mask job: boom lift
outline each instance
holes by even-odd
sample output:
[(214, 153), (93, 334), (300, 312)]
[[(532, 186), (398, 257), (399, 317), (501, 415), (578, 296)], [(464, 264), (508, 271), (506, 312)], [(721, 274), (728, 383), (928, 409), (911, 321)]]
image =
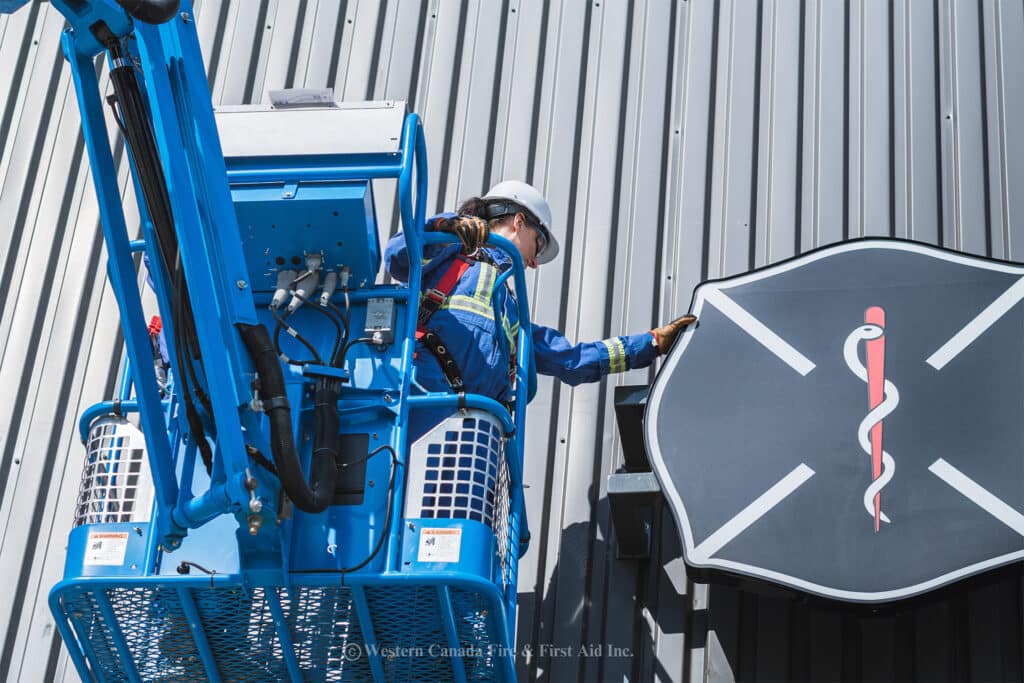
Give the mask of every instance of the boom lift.
[[(522, 491), (524, 409), (535, 386), (526, 299), (520, 296), (515, 399), (512, 410), (484, 396), (425, 393), (416, 389), (413, 359), (423, 245), (452, 238), (423, 231), (427, 186), (424, 138), (419, 118), (400, 102), (212, 108), (190, 0), (52, 0), (69, 22), (61, 43), (71, 66), (124, 336), (127, 360), (119, 395), (86, 411), (80, 422), (87, 455), (63, 581), (52, 589), (49, 606), (82, 680), (235, 680), (434, 681), (513, 680), (517, 564), (528, 538)], [(409, 247), (410, 284), (375, 284), (381, 269), (373, 180), (397, 179), (397, 203)], [(105, 116), (113, 116), (128, 145), (143, 239), (132, 241), (127, 230)], [(167, 375), (147, 328), (133, 255), (143, 251), (161, 316), (170, 366)], [(448, 408), (452, 415), (412, 444), (405, 429), (414, 410)], [(495, 236), (490, 240), (512, 256), (515, 288), (526, 291), (522, 260), (512, 243)], [(114, 89), (106, 104), (99, 89), (97, 58), (106, 58)], [(0, 11), (14, 11), (24, 0), (6, 0)]]

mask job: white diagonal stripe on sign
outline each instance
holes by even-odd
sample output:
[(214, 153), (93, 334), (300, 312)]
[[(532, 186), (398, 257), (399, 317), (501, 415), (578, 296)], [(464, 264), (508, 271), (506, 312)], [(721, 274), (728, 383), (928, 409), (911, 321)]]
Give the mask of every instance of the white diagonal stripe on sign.
[(717, 289), (711, 288), (705, 294), (705, 300), (712, 304), (727, 317), (756, 340), (799, 373), (805, 376), (815, 368), (815, 364), (786, 341), (721, 291)]
[(940, 370), (985, 332), (992, 325), (1024, 298), (1024, 278), (1021, 278), (993, 301), (973, 319), (962, 328), (925, 361), (936, 369)]
[(964, 496), (1014, 531), (1019, 534), (1024, 535), (1024, 516), (940, 457), (929, 467), (930, 471)]
[(705, 561), (781, 502), (816, 473), (806, 464), (802, 463), (788, 474), (702, 542), (693, 550), (693, 560)]

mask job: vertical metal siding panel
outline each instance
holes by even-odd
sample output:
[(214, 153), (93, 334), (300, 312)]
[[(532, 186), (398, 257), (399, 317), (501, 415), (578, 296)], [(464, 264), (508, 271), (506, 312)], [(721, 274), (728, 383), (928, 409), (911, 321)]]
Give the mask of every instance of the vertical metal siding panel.
[(757, 87), (759, 11), (741, 1), (727, 0), (722, 4), (718, 50), (719, 78), (722, 87), (718, 88), (714, 122), (721, 135), (716, 134), (714, 164), (711, 170), (712, 196), (708, 242), (709, 258), (708, 277), (722, 277), (747, 271), (751, 265), (749, 256), (753, 229), (750, 198), (754, 192), (755, 134), (758, 122), (755, 118)]
[(716, 647), (708, 648), (710, 617), (710, 592), (708, 584), (692, 582), (688, 591), (691, 598), (688, 629), (691, 638), (690, 647), (684, 652), (677, 654), (672, 651), (671, 638), (666, 644), (659, 639), (657, 650), (657, 656), (660, 661), (679, 659), (684, 666), (682, 679), (690, 683), (705, 683), (708, 679), (709, 668), (712, 660), (716, 662), (721, 643), (715, 643)]
[[(292, 36), (292, 40), (298, 44), (291, 46), (295, 54), (294, 80), (293, 87), (324, 87), (324, 84), (313, 86), (308, 83), (311, 62), (318, 59), (329, 59), (330, 46), (333, 39), (326, 34), (321, 34), (325, 26), (329, 25), (333, 27), (334, 15), (328, 18), (328, 11), (321, 12), (321, 0), (309, 0), (302, 18), (302, 32)], [(334, 7), (335, 13), (338, 8)]]
[[(667, 4), (654, 0), (638, 4), (634, 11), (627, 92), (623, 92), (624, 115), (621, 204), (617, 218), (619, 242), (616, 246), (612, 313), (609, 328), (613, 334), (621, 330), (635, 333), (655, 325), (651, 294), (659, 289), (657, 244), (661, 217), (661, 172), (666, 139), (666, 111), (671, 100), (665, 87), (671, 65), (670, 38), (672, 10)], [(604, 424), (606, 433), (611, 431), (612, 445), (603, 450), (593, 555), (594, 571), (589, 590), (591, 605), (586, 641), (634, 651), (635, 620), (622, 617), (634, 611), (643, 569), (638, 563), (616, 560), (616, 546), (606, 491), (607, 476), (621, 466), (621, 454), (615, 428), (614, 405), (606, 396)], [(585, 662), (586, 677), (591, 680), (628, 680), (634, 664), (630, 657), (611, 657)], [(615, 376), (608, 384), (647, 384), (650, 370), (637, 370)]]
[[(238, 22), (246, 7), (254, 17), (258, 2), (239, 3), (221, 0), (222, 3), (216, 24), (211, 20), (205, 28), (197, 24), (202, 46), (206, 49), (206, 43), (201, 41), (206, 35), (211, 42), (211, 61), (213, 53), (218, 53), (217, 68), (211, 83), (211, 96), (214, 104), (225, 104), (240, 103), (240, 91), (244, 86), (244, 74), (239, 75), (237, 64), (237, 52), (233, 43)], [(247, 51), (246, 62), (249, 55)]]
[[(12, 131), (16, 129), (25, 102), (24, 93), (25, 87), (24, 74), (29, 73), (38, 51), (38, 32), (42, 27), (42, 23), (35, 20), (39, 14), (45, 15), (45, 9), (26, 8), (26, 10), (7, 17), (7, 22), (0, 48), (0, 64), (5, 65), (0, 71), (0, 91), (3, 95), (3, 100), (0, 104), (0, 121), (3, 125), (0, 131), (0, 188), (5, 185), (10, 166), (13, 143)], [(0, 244), (8, 244), (9, 232), (14, 226), (2, 225), (0, 229)]]
[[(535, 275), (538, 294), (532, 301), (531, 318), (541, 324), (565, 329), (567, 313), (578, 305), (571, 297), (567, 270), (577, 266), (580, 256), (575, 253), (580, 248), (573, 231), (584, 228), (574, 214), (578, 170), (575, 166), (579, 119), (582, 115), (581, 91), (587, 35), (586, 22), (590, 12), (586, 3), (560, 2), (550, 5), (543, 67), (536, 163), (534, 180), (550, 200), (555, 228), (563, 238), (561, 256)], [(539, 603), (534, 619), (532, 638), (535, 654), (540, 645), (560, 641), (554, 608), (561, 592), (572, 594), (576, 587), (559, 583), (556, 576), (561, 558), (571, 559), (575, 549), (563, 552), (562, 500), (567, 490), (581, 484), (566, 479), (569, 430), (568, 418), (562, 406), (563, 392), (551, 378), (538, 378), (538, 396), (531, 404), (528, 419), (529, 428), (525, 441), (527, 459), (525, 476), (532, 487), (527, 498), (531, 513), (531, 525), (538, 555), (536, 575), (532, 577)], [(550, 672), (550, 663), (536, 655), (529, 664), (531, 676), (541, 667)], [(543, 294), (558, 291), (559, 297)]]
[[(564, 329), (570, 339), (593, 340), (606, 337), (606, 317), (609, 304), (607, 286), (613, 245), (618, 238), (618, 228), (612, 224), (618, 187), (616, 178), (624, 52), (628, 43), (625, 37), (629, 8), (623, 3), (601, 3), (595, 0), (590, 9), (590, 40), (583, 48), (587, 50), (580, 138), (580, 150), (576, 194), (577, 221), (572, 243), (572, 268), (568, 285), (569, 310)], [(582, 645), (588, 613), (587, 579), (592, 558), (588, 556), (591, 529), (592, 501), (596, 501), (595, 464), (605, 447), (600, 427), (601, 385), (593, 384), (561, 389), (566, 399), (559, 419), (568, 424), (569, 438), (562, 470), (555, 470), (571, 484), (563, 490), (560, 520), (561, 535), (556, 582), (571, 589), (558, 591), (555, 607), (556, 642), (576, 648)], [(582, 676), (580, 659), (557, 657), (550, 661), (551, 680), (565, 680)]]
[(378, 94), (374, 96), (383, 99), (408, 99), (411, 109), (419, 111), (417, 102), (411, 101), (414, 92), (418, 95), (416, 84), (420, 79), (420, 74), (415, 71), (420, 48), (417, 39), (422, 16), (425, 20), (426, 6), (412, 0), (401, 0), (388, 2), (388, 14), (394, 18), (388, 20), (387, 24), (390, 28), (385, 31), (385, 48), (390, 44), (390, 49), (383, 50), (377, 82)]
[(299, 15), (300, 4), (291, 0), (285, 0), (285, 2), (277, 2), (268, 14), (267, 23), (270, 27), (263, 41), (263, 51), (267, 57), (262, 61), (263, 69), (255, 81), (261, 86), (256, 89), (257, 94), (254, 98), (254, 102), (269, 103), (268, 91), (286, 87), (289, 71), (292, 66), (292, 56), (296, 49), (299, 38), (296, 32), (303, 17)]
[(895, 681), (895, 666), (897, 653), (895, 649), (896, 641), (896, 621), (894, 616), (884, 616), (871, 618), (863, 620), (860, 625), (861, 629), (862, 657), (861, 670), (864, 681)]
[(997, 87), (1000, 94), (998, 110), (999, 142), (1001, 153), (1000, 172), (1002, 176), (1002, 199), (1000, 206), (1007, 232), (1005, 257), (1018, 261), (1024, 259), (1024, 172), (1024, 130), (1019, 124), (1024, 118), (1024, 3), (1001, 2), (994, 5), (994, 24), (988, 26), (997, 55), (995, 63), (993, 87)]
[(852, 6), (856, 18), (851, 20), (851, 46), (858, 46), (856, 58), (851, 50), (851, 136), (850, 155), (851, 199), (850, 236), (889, 236), (891, 232), (891, 177), (890, 91), (892, 75), (890, 68), (890, 3), (886, 1), (864, 0)]
[(954, 231), (945, 245), (969, 253), (986, 255), (989, 247), (987, 224), (987, 190), (983, 130), (980, 44), (978, 6), (948, 1), (940, 3), (940, 24), (947, 46), (944, 69), (948, 75), (949, 110), (951, 133), (951, 156), (944, 158), (944, 172), (949, 176), (943, 187), (951, 191), (952, 212), (946, 224)]
[[(15, 220), (22, 208), (24, 192), (35, 182), (29, 167), (36, 152), (34, 128), (39, 122), (47, 120), (42, 105), (42, 99), (49, 87), (54, 55), (54, 50), (37, 50), (38, 37), (52, 35), (54, 23), (44, 21), (48, 15), (43, 7), (43, 19), (31, 26), (32, 47), (26, 47), (26, 57), (22, 65), (27, 76), (20, 82), (20, 90), (9, 98), (4, 119), (8, 127), (5, 132), (3, 155), (0, 162), (0, 215), (8, 218), (0, 223), (0, 243), (5, 245), (4, 253), (0, 254), (0, 288), (4, 298), (0, 300), (0, 365), (6, 357), (13, 321), (12, 307), (14, 303), (12, 284), (19, 281), (24, 265), (17, 259), (27, 232)], [(12, 388), (18, 384), (7, 384)]]
[(338, 21), (340, 13), (345, 10), (346, 0), (316, 0), (307, 11), (307, 18), (311, 31), (309, 40), (304, 50), (300, 51), (299, 68), (296, 78), (296, 86), (301, 81), (302, 87), (313, 88), (324, 88), (330, 86), (334, 74), (331, 71), (333, 54), (342, 46), (343, 36), (338, 31)]
[[(716, 586), (713, 591), (708, 593), (706, 611), (706, 638), (703, 646), (705, 662), (702, 680), (712, 683), (730, 683), (752, 678), (754, 672), (753, 668), (746, 670), (742, 668), (740, 659), (735, 656), (741, 653), (752, 654), (757, 653), (757, 648), (745, 648), (740, 640), (742, 627), (745, 621), (750, 621), (750, 614), (744, 607), (741, 592), (730, 586)], [(696, 671), (691, 671), (691, 681), (695, 678)], [(736, 660), (730, 662), (730, 655)], [(755, 610), (753, 615), (756, 620)]]
[[(238, 103), (250, 103), (269, 102), (269, 98), (266, 93), (265, 81), (267, 72), (272, 54), (271, 50), (274, 25), (274, 18), (277, 13), (279, 4), (278, 0), (262, 0), (259, 12), (256, 17), (257, 24), (252, 27), (252, 32), (249, 38), (249, 49), (250, 63), (246, 78), (244, 79), (245, 89), (242, 93), (242, 98)], [(292, 4), (292, 0), (285, 0), (285, 4)]]
[(380, 14), (386, 12), (385, 2), (381, 0), (361, 0), (349, 8), (345, 27), (351, 31), (346, 58), (339, 61), (339, 70), (334, 91), (348, 102), (368, 99), (368, 87), (374, 75), (370, 71), (375, 67), (373, 63), (374, 47), (378, 43), (377, 28), (381, 18)]
[(755, 219), (755, 266), (759, 267), (792, 256), (795, 248), (798, 184), (797, 165), (798, 140), (802, 132), (798, 126), (799, 54), (802, 47), (800, 41), (801, 3), (797, 0), (767, 0), (764, 4), (764, 15), (762, 23), (762, 63), (760, 119), (756, 124), (760, 127), (757, 178), (757, 209)]
[(451, 105), (455, 109), (451, 141), (452, 156), (450, 160), (446, 187), (442, 189), (449, 209), (454, 210), (464, 198), (483, 195), (488, 188), (484, 186), (486, 151), (494, 142), (492, 135), (500, 136), (503, 132), (492, 128), (491, 114), (493, 91), (500, 86), (500, 74), (496, 72), (499, 45), (496, 39), (499, 32), (498, 24), (503, 18), (498, 12), (488, 11), (487, 3), (467, 3), (466, 36), (463, 40), (462, 60), (459, 66), (461, 73), (458, 97)]
[[(1006, 681), (1013, 680), (1006, 677), (1003, 670), (1003, 661), (1002, 650), (1009, 645), (993, 628), (1000, 623), (999, 615), (1005, 599), (1000, 583), (992, 582), (972, 589), (969, 594), (967, 643), (970, 651), (970, 679), (977, 681)], [(1019, 650), (1019, 645), (1014, 648)]]
[(936, 59), (938, 47), (934, 40), (935, 5), (931, 3), (907, 1), (895, 4), (894, 27), (896, 54), (894, 58), (896, 102), (894, 151), (895, 155), (894, 189), (896, 194), (896, 236), (939, 244), (941, 235), (938, 175), (940, 152), (938, 144), (941, 117), (934, 107), (938, 97), (936, 89)]
[[(3, 242), (10, 252), (4, 255), (10, 269), (1, 273), (5, 300), (1, 309), (7, 321), (0, 321), (0, 380), (7, 409), (0, 416), (0, 434), (5, 434), (6, 442), (0, 456), (0, 497), (0, 546), (4, 545), (12, 511), (10, 500), (16, 485), (18, 468), (14, 463), (15, 439), (23, 438), (23, 426), (17, 422), (24, 408), (36, 356), (29, 339), (35, 329), (36, 305), (30, 290), (20, 297), (22, 283), (33, 281), (28, 258), (35, 241), (37, 247), (44, 239), (41, 235), (36, 242), (34, 223), (42, 191), (37, 173), (46, 168), (46, 151), (53, 146), (52, 112), (46, 110), (59, 85), (52, 82), (54, 67), (61, 58), (55, 49), (46, 49), (33, 67), (22, 122), (16, 130), (12, 153), (12, 174), (5, 179), (4, 191), (0, 196), (0, 213), (11, 226), (16, 236)], [(54, 11), (47, 19), (40, 37), (52, 46), (57, 39), (63, 23)], [(41, 233), (53, 226), (43, 226)]]
[[(671, 132), (669, 145), (665, 203), (665, 220), (661, 271), (663, 278), (657, 300), (660, 304), (659, 319), (667, 319), (689, 305), (691, 289), (706, 276), (705, 228), (708, 222), (707, 203), (710, 191), (707, 173), (711, 162), (714, 128), (710, 113), (714, 103), (718, 11), (715, 3), (677, 3), (676, 24), (671, 28), (675, 35), (669, 120)], [(662, 506), (652, 536), (652, 568), (661, 566), (663, 571), (653, 570), (647, 582), (647, 604), (637, 606), (637, 610), (650, 617), (649, 635), (644, 631), (636, 642), (640, 650), (639, 680), (694, 681), (703, 679), (704, 664), (703, 649), (707, 635), (706, 612), (698, 599), (707, 593), (705, 587), (686, 580), (677, 528), (668, 509)]]
[[(374, 92), (370, 94), (370, 99), (406, 101), (410, 111), (418, 111), (414, 98), (419, 74), (414, 71), (421, 50), (418, 41), (420, 23), (426, 11), (426, 6), (407, 0), (395, 1), (386, 2), (386, 13), (381, 40), (379, 61), (374, 79)], [(383, 180), (372, 183), (378, 218), (378, 232), (382, 247), (393, 231), (400, 227), (397, 212), (397, 181)], [(434, 153), (428, 141), (428, 157)]]
[(810, 229), (802, 231), (801, 251), (839, 241), (844, 237), (846, 218), (844, 214), (846, 193), (844, 168), (846, 156), (844, 145), (845, 114), (844, 109), (847, 80), (845, 47), (848, 39), (844, 29), (844, 3), (808, 3), (808, 9), (814, 4), (814, 22), (808, 21), (807, 40), (813, 42), (804, 65), (811, 72), (804, 77), (814, 81), (813, 96), (807, 98), (806, 103), (810, 110), (804, 117), (805, 124), (810, 130), (810, 139), (805, 141), (805, 147), (813, 156), (812, 163), (803, 165), (811, 187), (805, 187), (804, 198), (808, 204), (802, 211), (810, 221)]
[(834, 611), (808, 607), (807, 629), (809, 658), (806, 664), (806, 668), (809, 674), (806, 680), (834, 681), (842, 680), (841, 659), (843, 644), (842, 618)]
[(423, 97), (418, 102), (429, 147), (428, 156), (429, 197), (427, 207), (430, 212), (445, 210), (447, 206), (440, 180), (443, 176), (442, 171), (450, 161), (451, 150), (448, 146), (447, 125), (451, 109), (455, 107), (459, 92), (458, 86), (453, 82), (453, 77), (460, 65), (456, 63), (457, 46), (466, 39), (459, 32), (461, 8), (455, 3), (443, 3), (429, 13), (428, 23), (433, 25), (433, 32), (429, 39), (431, 47), (429, 61), (425, 62), (426, 72), (423, 83)]
[[(548, 197), (553, 217), (553, 230), (561, 244), (562, 256), (531, 275), (530, 312), (534, 323), (556, 327), (560, 326), (561, 302), (549, 293), (561, 290), (563, 267), (571, 246), (566, 182), (573, 170), (564, 161), (572, 159), (577, 89), (572, 88), (572, 79), (560, 70), (577, 71), (580, 48), (565, 56), (560, 45), (562, 4), (552, 3), (546, 7), (537, 0), (526, 0), (509, 8), (516, 9), (515, 27), (510, 27), (506, 50), (515, 50), (513, 61), (507, 51), (503, 68), (513, 69), (507, 102), (499, 102), (499, 122), (507, 118), (507, 133), (502, 151), (494, 156), (493, 180), (520, 177), (529, 179)], [(520, 643), (531, 645), (535, 653), (541, 643), (551, 642), (551, 601), (546, 599), (558, 553), (549, 553), (548, 538), (561, 536), (551, 522), (554, 488), (553, 474), (565, 440), (554, 419), (557, 402), (555, 384), (550, 378), (538, 377), (538, 393), (528, 408), (525, 441), (524, 482), (530, 486), (524, 494), (534, 541), (520, 565)], [(520, 663), (521, 677), (536, 671), (537, 659), (535, 655)], [(530, 130), (532, 110), (539, 110), (537, 130)], [(529, 168), (532, 142), (537, 162), (533, 168)], [(542, 24), (545, 10), (548, 14), (548, 25)], [(525, 106), (526, 92), (532, 107)]]
[(1006, 188), (1006, 159), (1005, 92), (1002, 37), (1000, 23), (1002, 9), (1000, 1), (983, 2), (979, 35), (983, 38), (983, 61), (984, 105), (986, 138), (988, 153), (986, 170), (988, 181), (987, 210), (988, 212), (991, 256), (1008, 259), (1009, 243), (1008, 206)]
[[(32, 556), (31, 576), (26, 576), (29, 593), (23, 607), (18, 645), (14, 651), (22, 655), (16, 662), (24, 672), (31, 672), (47, 661), (55, 633), (46, 600), (49, 590), (62, 576), (66, 537), (70, 529), (82, 461), (76, 426), (84, 397), (90, 404), (101, 397), (105, 388), (103, 378), (89, 383), (87, 376), (90, 366), (83, 364), (92, 351), (100, 351), (96, 369), (107, 370), (114, 347), (113, 329), (103, 330), (94, 335), (92, 328), (95, 318), (88, 313), (97, 310), (104, 299), (112, 305), (110, 293), (98, 268), (102, 239), (96, 228), (95, 214), (91, 216), (85, 229), (76, 229), (76, 217), (88, 188), (85, 173), (72, 174), (69, 185), (59, 173), (51, 179), (52, 191), (64, 193), (65, 197), (53, 203), (68, 212), (63, 221), (67, 226), (64, 239), (55, 243), (57, 268), (54, 280), (54, 311), (45, 343), (47, 359), (40, 386), (60, 388), (58, 396), (51, 395), (52, 389), (41, 390), (33, 424), (33, 443), (27, 444), (26, 451), (47, 454), (52, 472), (49, 479), (41, 481), (38, 491), (25, 491), (26, 497), (36, 494), (34, 520), (36, 543), (29, 543), (27, 557)], [(80, 137), (74, 95), (69, 91), (61, 124), (62, 143), (75, 150), (70, 168), (84, 172), (84, 145)]]
[(691, 681), (688, 669), (703, 672), (702, 660), (699, 655), (706, 639), (707, 613), (693, 594), (702, 590), (687, 579), (678, 533), (671, 513), (664, 505), (656, 510), (652, 532), (653, 544), (650, 565), (652, 569), (644, 579), (646, 600), (635, 607), (641, 618), (636, 668), (638, 681)]
[[(494, 124), (496, 132), (491, 168), (482, 169), (492, 183), (515, 178), (530, 180), (544, 192), (546, 173), (534, 173), (530, 166), (531, 155), (537, 150), (537, 138), (532, 126), (532, 112), (538, 107), (546, 89), (544, 75), (541, 71), (542, 41), (546, 40), (543, 23), (544, 8), (540, 0), (512, 0), (502, 21), (506, 22), (505, 38), (501, 60), (501, 73), (494, 76), (502, 82)], [(525, 500), (534, 541), (529, 552), (521, 561), (519, 567), (519, 643), (534, 643), (534, 623), (540, 613), (543, 587), (539, 579), (544, 553), (540, 540), (549, 501), (544, 498), (550, 447), (548, 428), (551, 410), (551, 394), (541, 391), (528, 410), (528, 424), (539, 426), (528, 430), (524, 464)], [(527, 291), (519, 294), (530, 298), (532, 320), (544, 324), (557, 323), (557, 319), (542, 318), (538, 306), (537, 273), (527, 273)], [(560, 216), (553, 197), (548, 193), (555, 216), (552, 228), (564, 250), (568, 248), (565, 238), (566, 225), (564, 214)], [(517, 663), (520, 678), (527, 678), (529, 671), (527, 658), (521, 656)]]
[[(542, 75), (538, 71), (541, 56), (542, 22), (544, 11), (542, 0), (511, 0), (505, 19), (507, 29), (502, 66), (501, 81), (507, 85), (500, 90), (495, 128), (505, 133), (496, 139), (492, 168), (486, 169), (493, 183), (510, 178), (530, 179), (535, 171), (528, 167), (534, 135), (531, 113), (542, 93)], [(564, 235), (564, 224), (554, 226), (556, 238)], [(542, 184), (543, 173), (533, 181)]]
[[(413, 89), (412, 82), (416, 75), (412, 73), (412, 66), (415, 61), (416, 37), (420, 13), (415, 5), (396, 1), (386, 2), (382, 10), (384, 14), (382, 31), (379, 44), (380, 57), (374, 79), (374, 91), (368, 95), (369, 99), (408, 100)], [(414, 109), (410, 101), (410, 109)]]
[(665, 263), (666, 291), (662, 295), (662, 318), (667, 319), (674, 310), (679, 310), (689, 301), (693, 288), (707, 276), (704, 264), (704, 230), (709, 219), (705, 209), (710, 190), (709, 170), (714, 130), (712, 115), (713, 71), (716, 60), (715, 43), (718, 17), (715, 3), (691, 3), (681, 12), (676, 61), (680, 69), (674, 85), (675, 96), (673, 122), (680, 138), (678, 156), (670, 170), (669, 198), (670, 205), (665, 245)]
[[(46, 473), (58, 455), (47, 448), (54, 419), (51, 413), (54, 401), (49, 388), (61, 384), (52, 375), (62, 367), (55, 359), (63, 360), (74, 350), (66, 347), (67, 336), (55, 335), (52, 329), (65, 327), (67, 320), (56, 315), (62, 308), (58, 299), (48, 299), (49, 305), (40, 305), (28, 290), (14, 310), (16, 336), (26, 345), (21, 353), (25, 360), (25, 370), (19, 390), (18, 424), (13, 449), (4, 451), (12, 463), (5, 482), (4, 508), (0, 513), (4, 530), (0, 541), (0, 576), (19, 577), (0, 598), (0, 614), (10, 615), (4, 650), (0, 658), (0, 670), (10, 665), (11, 649), (25, 605), (25, 573), (31, 569), (30, 559), (41, 540), (33, 534), (28, 521), (37, 515), (40, 489), (46, 489)], [(27, 282), (41, 282), (48, 289), (54, 285), (55, 278), (67, 255), (62, 252), (65, 226), (61, 215), (67, 179), (61, 169), (69, 167), (76, 145), (77, 132), (73, 127), (60, 127), (61, 109), (75, 106), (73, 97), (67, 100), (69, 77), (59, 72), (59, 82), (53, 84), (57, 91), (45, 140), (37, 141), (47, 162), (40, 169), (31, 196), (32, 207), (24, 218), (26, 230), (31, 236), (22, 255)], [(55, 166), (56, 177), (50, 182), (48, 166)], [(56, 351), (49, 348), (49, 341), (55, 341)]]

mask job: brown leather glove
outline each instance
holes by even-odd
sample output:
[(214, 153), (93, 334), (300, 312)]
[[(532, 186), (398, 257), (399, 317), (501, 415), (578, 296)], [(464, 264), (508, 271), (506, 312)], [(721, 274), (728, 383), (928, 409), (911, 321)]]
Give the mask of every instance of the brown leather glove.
[(693, 315), (685, 315), (650, 331), (654, 335), (659, 351), (659, 355), (663, 355), (669, 351), (680, 333), (683, 329), (697, 321), (697, 317)]
[(465, 253), (471, 254), (486, 244), (490, 231), (490, 227), (487, 221), (481, 218), (473, 216), (458, 216), (452, 219), (444, 218), (438, 219), (434, 224), (434, 230), (454, 234), (463, 245)]

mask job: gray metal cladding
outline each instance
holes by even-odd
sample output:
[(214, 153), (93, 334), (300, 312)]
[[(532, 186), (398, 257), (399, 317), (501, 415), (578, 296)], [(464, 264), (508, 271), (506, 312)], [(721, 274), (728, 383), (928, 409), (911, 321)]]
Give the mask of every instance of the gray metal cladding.
[[(687, 309), (693, 287), (704, 279), (739, 273), (824, 244), (864, 235), (907, 237), (976, 254), (1024, 261), (1024, 127), (1024, 5), (1018, 0), (820, 0), (464, 0), (201, 0), (195, 10), (215, 103), (263, 102), (267, 89), (330, 86), (344, 100), (405, 99), (425, 118), (430, 174), (428, 208), (447, 209), (503, 178), (524, 178), (549, 196), (564, 254), (528, 278), (534, 319), (582, 340), (645, 330)], [(1019, 680), (1022, 676), (1022, 581), (1016, 567), (953, 588), (932, 599), (874, 613), (696, 581), (686, 573), (669, 513), (660, 514), (651, 561), (618, 562), (605, 491), (605, 478), (621, 464), (609, 385), (649, 382), (653, 371), (641, 370), (575, 389), (544, 379), (529, 412), (526, 476), (532, 547), (521, 563), (518, 639), (523, 680)], [(58, 52), (62, 18), (46, 4), (33, 3), (0, 22), (0, 577), (0, 680), (75, 679), (57, 640), (45, 602), (49, 587), (59, 579), (82, 457), (74, 427), (81, 408), (112, 393), (119, 363), (117, 314), (105, 278), (97, 212), (67, 70)], [(392, 184), (376, 187), (382, 239), (397, 229)], [(129, 207), (132, 201), (123, 163), (121, 177)]]

